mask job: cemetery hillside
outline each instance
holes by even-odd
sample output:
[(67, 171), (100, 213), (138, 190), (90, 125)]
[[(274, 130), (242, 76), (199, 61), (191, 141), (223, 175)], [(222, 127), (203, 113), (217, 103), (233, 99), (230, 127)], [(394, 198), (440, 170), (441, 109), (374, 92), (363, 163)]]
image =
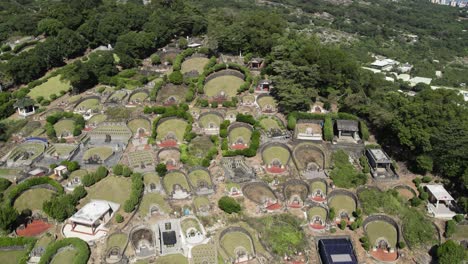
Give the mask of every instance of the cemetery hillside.
[(415, 263), (464, 264), (468, 259), (468, 0), (357, 1), (345, 0), (233, 0), (53, 0), (0, 0), (0, 264), (102, 264), (132, 263), (143, 264), (200, 264)]

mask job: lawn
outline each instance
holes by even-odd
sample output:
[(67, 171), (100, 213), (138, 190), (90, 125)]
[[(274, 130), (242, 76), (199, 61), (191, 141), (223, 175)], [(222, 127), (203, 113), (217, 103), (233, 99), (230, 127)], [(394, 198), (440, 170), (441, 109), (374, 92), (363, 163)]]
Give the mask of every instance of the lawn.
[(247, 103), (254, 103), (255, 101), (255, 96), (251, 95), (247, 95), (242, 97), (242, 102)]
[(66, 134), (72, 135), (75, 127), (75, 121), (70, 119), (63, 119), (54, 124), (54, 129), (56, 133), (57, 137), (61, 137), (63, 135), (68, 135)]
[(147, 93), (143, 92), (138, 92), (134, 94), (130, 97), (129, 101), (132, 102), (136, 101), (141, 102), (145, 101), (148, 97), (149, 97)]
[(454, 239), (461, 240), (468, 238), (468, 225), (464, 225), (458, 224), (455, 232), (452, 238)]
[(382, 237), (386, 239), (390, 245), (388, 246), (395, 248), (397, 243), (397, 231), (394, 226), (384, 221), (380, 221), (376, 220), (378, 221), (373, 221), (367, 224), (365, 227), (368, 238), (369, 236), (369, 241), (371, 245), (375, 245), (378, 241), (377, 240)]
[(16, 208), (18, 212), (20, 212), (25, 209), (38, 210), (42, 210), (43, 201), (44, 202), (50, 199), (54, 193), (53, 191), (43, 188), (38, 188), (36, 189), (31, 189), (27, 190), (23, 193), (15, 200), (14, 204), (15, 210)]
[(193, 203), (198, 210), (202, 207), (210, 205), (210, 202), (208, 198), (204, 196), (198, 196), (194, 199)]
[(313, 220), (314, 215), (315, 216), (319, 216), (323, 221), (325, 221), (327, 217), (327, 213), (326, 209), (318, 206), (314, 207), (313, 207), (307, 211), (307, 213), (309, 220)]
[(91, 124), (98, 125), (98, 124), (103, 122), (106, 121), (107, 117), (105, 114), (98, 114), (93, 116), (86, 122), (89, 124)]
[(179, 119), (170, 119), (158, 124), (157, 131), (157, 139), (160, 140), (164, 140), (167, 135), (170, 132), (174, 133), (176, 137), (178, 142), (184, 141), (183, 140), (187, 123), (185, 120)]
[(310, 188), (311, 192), (313, 192), (317, 190), (321, 190), (325, 195), (326, 191), (326, 184), (324, 182), (318, 181), (316, 181), (311, 183)]
[(158, 91), (158, 95), (157, 96), (156, 101), (160, 103), (164, 103), (168, 98), (173, 97), (176, 99), (177, 103), (185, 102), (185, 96), (188, 90), (188, 88), (186, 85), (182, 85), (166, 84)]
[(272, 163), (274, 159), (278, 159), (281, 163), (282, 165), (286, 165), (289, 160), (290, 156), (290, 154), (289, 150), (281, 146), (270, 146), (272, 147), (268, 147), (263, 151), (262, 155), (264, 163), (268, 165)]
[(174, 171), (169, 173), (165, 175), (163, 179), (163, 183), (166, 189), (169, 193), (173, 191), (174, 189), (174, 185), (178, 184), (184, 189), (190, 192), (190, 188), (186, 178), (185, 175), (179, 172)]
[(127, 235), (123, 233), (114, 233), (116, 234), (112, 234), (108, 237), (106, 245), (106, 251), (114, 247), (118, 247), (122, 250), (125, 246), (128, 240), (128, 235)]
[(244, 80), (238, 77), (234, 76), (222, 76), (213, 79), (206, 83), (204, 89), (205, 93), (208, 97), (212, 97), (218, 95), (222, 92), (228, 97), (232, 97), (236, 96), (238, 90), (243, 83), (244, 85)]
[(156, 259), (156, 264), (187, 264), (189, 263), (187, 259), (183, 255), (179, 254), (170, 254), (172, 255), (161, 256)]
[(172, 210), (168, 204), (164, 199), (164, 196), (158, 193), (146, 193), (148, 194), (144, 194), (138, 210), (138, 214), (139, 213), (141, 217), (145, 217), (149, 212), (151, 205), (156, 204), (160, 208), (158, 209), (163, 211), (164, 213), (168, 214), (172, 212)]
[(209, 59), (207, 58), (193, 58), (185, 60), (182, 64), (181, 71), (183, 73), (184, 73), (196, 70), (199, 74), (203, 72), (204, 68), (204, 67), (209, 61)]
[(45, 234), (38, 240), (35, 246), (35, 248), (42, 247), (45, 249), (51, 242), (55, 241), (54, 237), (53, 235), (49, 235)]
[(210, 138), (205, 136), (199, 136), (201, 137), (197, 137), (191, 141), (188, 147), (188, 151), (190, 155), (199, 158), (204, 158), (206, 154), (214, 145)]
[(207, 185), (211, 187), (212, 185), (211, 179), (209, 173), (204, 170), (198, 169), (200, 170), (195, 170), (189, 173), (188, 178), (189, 176), (190, 181), (194, 186), (198, 186), (202, 181), (206, 182)]
[(108, 101), (111, 102), (113, 101), (121, 103), (120, 102), (126, 97), (127, 93), (124, 91), (118, 91), (114, 92), (109, 98)]
[(131, 189), (131, 179), (129, 178), (114, 176), (109, 176), (87, 189), (88, 194), (84, 200), (79, 205), (84, 205), (92, 199), (108, 200), (117, 203), (121, 205), (121, 208), (130, 195)]
[(65, 82), (60, 80), (61, 75), (57, 75), (57, 76), (49, 78), (46, 82), (40, 85), (35, 87), (30, 91), (28, 95), (32, 98), (35, 99), (39, 97), (39, 96), (43, 96), (45, 99), (49, 99), (50, 95), (55, 94), (59, 96), (61, 91), (68, 91), (71, 87), (69, 83), (70, 82), (65, 81)]
[(257, 100), (257, 102), (262, 109), (268, 105), (269, 105), (275, 109), (276, 103), (273, 97), (269, 96), (264, 96)]
[(14, 169), (0, 168), (0, 177), (19, 176), (17, 175), (22, 171), (19, 169)]
[(149, 184), (153, 183), (157, 185), (160, 185), (160, 179), (159, 175), (155, 172), (152, 172), (144, 174), (143, 179), (144, 179), (144, 183), (145, 185), (149, 185)]
[(2, 264), (16, 264), (21, 262), (19, 260), (25, 255), (26, 251), (24, 250), (9, 250), (7, 251), (0, 251), (0, 259)]
[(91, 98), (83, 101), (75, 107), (75, 110), (85, 110), (83, 111), (92, 110), (100, 110), (102, 109), (102, 105), (101, 105), (99, 100), (95, 98)]
[(70, 247), (61, 251), (55, 255), (50, 263), (51, 264), (57, 264), (72, 263), (74, 259), (75, 259), (79, 252), (75, 249)]
[(236, 257), (235, 252), (236, 248), (240, 247), (240, 246), (244, 248), (249, 254), (253, 254), (253, 249), (251, 241), (249, 237), (245, 234), (241, 232), (229, 232), (224, 235), (221, 239), (220, 243), (222, 247), (230, 257)]
[(86, 151), (83, 156), (83, 160), (86, 160), (95, 155), (97, 155), (103, 161), (104, 161), (110, 157), (113, 153), (113, 151), (111, 147), (94, 147), (87, 150)]
[(80, 169), (75, 171), (74, 171), (71, 173), (69, 178), (72, 179), (76, 177), (81, 179), (83, 177), (88, 174), (88, 171), (84, 169)]
[(276, 199), (275, 195), (271, 189), (266, 185), (261, 184), (263, 185), (246, 185), (243, 190), (245, 196), (255, 202), (259, 204), (262, 204), (265, 200), (266, 199), (272, 200)]
[(248, 145), (250, 142), (252, 131), (249, 129), (245, 127), (238, 127), (233, 129), (232, 129), (229, 134), (229, 141), (231, 144), (236, 142), (238, 138), (242, 138), (243, 139), (243, 143)]
[(215, 125), (214, 126), (219, 128), (221, 123), (223, 122), (223, 118), (215, 114), (207, 114), (200, 117), (199, 122), (203, 128), (209, 128), (209, 124), (211, 123)]
[(343, 195), (339, 194), (330, 198), (329, 205), (330, 208), (334, 208), (337, 215), (338, 215), (341, 210), (344, 209), (348, 214), (349, 215), (356, 210), (356, 205), (354, 200), (350, 197), (346, 195)]
[(140, 118), (139, 119), (135, 119), (131, 120), (128, 124), (128, 126), (130, 129), (134, 134), (138, 133), (138, 129), (141, 128), (142, 128), (147, 132), (151, 131), (151, 124), (148, 120)]
[(195, 219), (189, 218), (187, 218), (181, 221), (181, 227), (184, 234), (186, 233), (188, 229), (193, 228), (194, 228), (198, 231), (202, 231), (201, 230), (199, 223)]

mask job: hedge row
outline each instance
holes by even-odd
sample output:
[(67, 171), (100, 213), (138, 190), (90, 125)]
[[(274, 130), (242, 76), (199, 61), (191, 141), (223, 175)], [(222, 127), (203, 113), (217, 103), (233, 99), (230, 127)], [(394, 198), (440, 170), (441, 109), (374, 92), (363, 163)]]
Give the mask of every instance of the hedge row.
[(242, 155), (248, 157), (252, 157), (256, 155), (258, 147), (259, 147), (260, 143), (260, 137), (261, 135), (259, 131), (255, 130), (252, 134), (251, 141), (249, 148), (241, 150), (229, 150), (228, 141), (225, 137), (222, 143), (222, 153), (224, 157), (229, 157), (233, 156)]
[(156, 82), (153, 88), (150, 93), (150, 100), (152, 101), (156, 101), (157, 95), (160, 89), (166, 84), (166, 79), (165, 81), (166, 75), (164, 75), (164, 79), (162, 81)]
[(44, 177), (31, 178), (24, 181), (12, 188), (12, 189), (8, 195), (6, 202), (10, 204), (12, 206), (15, 200), (20, 194), (33, 186), (44, 184), (48, 184), (52, 186), (57, 190), (58, 194), (63, 194), (64, 192), (63, 186), (54, 180), (48, 177), (44, 176)]
[(93, 173), (89, 173), (83, 177), (82, 182), (84, 186), (88, 187), (93, 185), (98, 182), (104, 178), (108, 175), (108, 171), (106, 167), (101, 166)]
[(324, 137), (325, 141), (332, 141), (333, 139), (334, 134), (333, 131), (333, 122), (330, 116), (326, 116), (325, 118), (324, 125)]
[(188, 105), (182, 103), (179, 107), (175, 106), (165, 107), (145, 107), (145, 113), (151, 112), (160, 114), (160, 116), (156, 118), (153, 122), (152, 134), (151, 138), (154, 140), (157, 136), (157, 128), (159, 121), (163, 118), (172, 117), (176, 117), (184, 119), (189, 123), (187, 127), (184, 135), (184, 139), (193, 138), (194, 136), (191, 130), (192, 128), (193, 118), (188, 111)]
[(248, 114), (246, 115), (239, 113), (238, 115), (237, 113), (236, 120), (238, 122), (247, 123), (253, 126), (255, 126), (257, 125), (257, 121), (253, 116)]
[(14, 238), (6, 237), (0, 237), (0, 247), (22, 246), (26, 246), (25, 247), (26, 250), (21, 258), (18, 263), (21, 264), (26, 264), (29, 258), (29, 255), (34, 246), (36, 242), (36, 238), (24, 237), (18, 237)]
[(347, 120), (354, 120), (359, 121), (359, 119), (357, 116), (347, 113), (341, 112), (337, 113), (319, 114), (300, 112), (293, 112), (288, 115), (288, 129), (293, 130), (294, 130), (296, 125), (297, 121), (302, 119), (307, 120), (324, 120), (327, 116), (334, 120), (342, 119)]
[(229, 120), (225, 120), (221, 123), (220, 128), (220, 137), (225, 138), (228, 136), (228, 128), (230, 124), (230, 121)]
[(49, 244), (41, 258), (38, 264), (47, 264), (51, 262), (53, 258), (57, 253), (59, 249), (65, 247), (69, 246), (73, 246), (78, 252), (78, 254), (74, 256), (73, 264), (86, 264), (90, 256), (90, 250), (88, 244), (84, 241), (78, 238), (64, 238), (66, 239), (59, 240)]
[(369, 134), (370, 136), (368, 128), (365, 122), (361, 120), (359, 123), (359, 128), (361, 136), (362, 139), (367, 141), (369, 138)]
[(134, 173), (131, 177), (132, 183), (131, 189), (131, 193), (129, 199), (125, 201), (124, 206), (124, 211), (128, 213), (132, 212), (140, 202), (143, 194), (144, 188), (143, 178), (142, 174), (138, 173)]

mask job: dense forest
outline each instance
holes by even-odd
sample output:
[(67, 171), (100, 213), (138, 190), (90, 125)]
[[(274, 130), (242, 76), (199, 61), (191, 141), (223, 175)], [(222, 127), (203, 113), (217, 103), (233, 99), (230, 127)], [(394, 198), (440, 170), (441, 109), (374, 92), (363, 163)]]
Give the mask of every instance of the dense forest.
[[(431, 90), (423, 87), (416, 96), (410, 98), (397, 90), (408, 90), (407, 84), (386, 82), (381, 76), (361, 70), (361, 62), (369, 60), (368, 52), (374, 52), (414, 63), (421, 74), (435, 71), (434, 60), (445, 64), (467, 55), (467, 35), (461, 30), (467, 26), (466, 20), (456, 20), (466, 14), (454, 9), (430, 4), (423, 0), (404, 2), (373, 0), (369, 5), (353, 2), (344, 8), (322, 0), (307, 1), (291, 0), (276, 1), (287, 5), (257, 6), (251, 1), (210, 1), (154, 0), (146, 7), (139, 1), (128, 1), (124, 4), (111, 1), (81, 0), (43, 1), (9, 0), (0, 2), (0, 41), (4, 42), (12, 36), (21, 35), (46, 36), (33, 48), (2, 60), (0, 64), (0, 84), (9, 90), (0, 93), (0, 115), (3, 119), (12, 113), (14, 100), (25, 96), (28, 91), (18, 87), (35, 81), (51, 69), (69, 64), (63, 71), (63, 78), (70, 80), (74, 92), (81, 92), (100, 83), (107, 83), (122, 69), (132, 68), (172, 40), (181, 37), (207, 35), (209, 49), (215, 52), (265, 57), (268, 66), (262, 71), (275, 82), (274, 96), (278, 99), (280, 110), (285, 113), (309, 110), (310, 104), (318, 100), (339, 105), (341, 111), (356, 114), (368, 122), (385, 149), (397, 159), (407, 161), (411, 169), (421, 173), (432, 172), (447, 178), (459, 193), (465, 191), (468, 184), (468, 105), (459, 94), (446, 90)], [(325, 44), (305, 29), (324, 26), (359, 36), (357, 42)], [(332, 23), (296, 15), (289, 6), (299, 7), (308, 14), (327, 12), (334, 17)], [(114, 52), (104, 51), (94, 53), (84, 62), (78, 60), (70, 64), (71, 59), (81, 56), (89, 49), (110, 44), (114, 47)], [(445, 69), (462, 82), (468, 75), (465, 67), (454, 64)], [(411, 44), (400, 38), (405, 34), (418, 34), (418, 42)], [(461, 199), (466, 210), (468, 202), (466, 197)]]

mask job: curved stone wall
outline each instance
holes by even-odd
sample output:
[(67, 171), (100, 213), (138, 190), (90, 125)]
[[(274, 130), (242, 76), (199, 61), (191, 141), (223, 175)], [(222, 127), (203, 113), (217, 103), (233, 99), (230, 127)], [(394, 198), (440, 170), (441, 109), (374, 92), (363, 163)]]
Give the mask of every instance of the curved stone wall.
[(297, 167), (301, 171), (306, 170), (311, 163), (315, 163), (321, 169), (328, 168), (328, 156), (322, 147), (315, 144), (306, 142), (307, 143), (302, 143), (297, 145), (293, 150), (293, 155), (294, 161)]
[(264, 201), (261, 199), (267, 196), (271, 196), (267, 198), (276, 199), (277, 199), (277, 197), (273, 190), (265, 183), (263, 182), (251, 182), (253, 183), (248, 183), (242, 187), (242, 193), (250, 200), (258, 204), (263, 204)]
[(236, 70), (228, 69), (222, 69), (209, 75), (205, 78), (205, 84), (210, 81), (218, 77), (227, 76), (233, 76), (243, 79), (241, 80), (245, 80), (245, 75), (242, 73)]
[(306, 182), (305, 182), (301, 180), (294, 179), (287, 181), (284, 185), (283, 190), (283, 194), (285, 198), (285, 199), (289, 200), (293, 194), (299, 194), (303, 202), (304, 201), (306, 200), (310, 192), (309, 187)]

